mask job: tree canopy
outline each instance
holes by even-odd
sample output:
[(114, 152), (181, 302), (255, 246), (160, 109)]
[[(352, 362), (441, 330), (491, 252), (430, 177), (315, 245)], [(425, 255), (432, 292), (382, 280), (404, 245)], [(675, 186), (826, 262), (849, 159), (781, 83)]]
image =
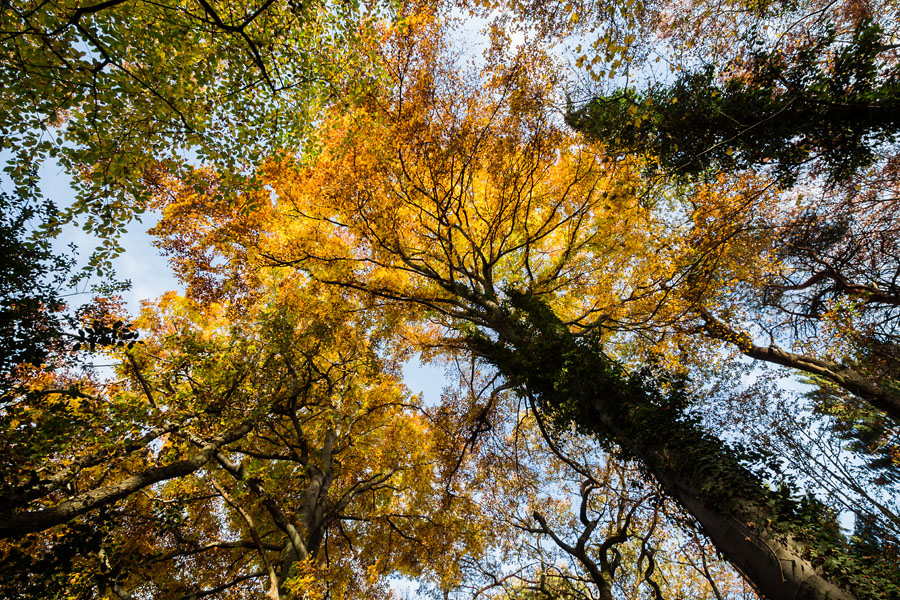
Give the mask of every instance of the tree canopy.
[(833, 25), (788, 54), (782, 49), (760, 49), (727, 65), (711, 65), (679, 75), (671, 84), (655, 84), (643, 93), (627, 88), (608, 96), (598, 98), (569, 115), (571, 125), (604, 142), (614, 151), (627, 150), (651, 155), (665, 170), (693, 176), (708, 171), (744, 169), (754, 165), (774, 164), (776, 177), (783, 183), (795, 183), (801, 168), (816, 160), (832, 183), (844, 181), (874, 163), (881, 148), (897, 143), (900, 90), (900, 72), (890, 53), (894, 49), (880, 24), (863, 19), (852, 32), (849, 40), (839, 40)]
[[(703, 3), (319, 3), (110, 2), (95, 4), (35, 3), (3, 9), (4, 149), (2, 320), (0, 591), (9, 598), (356, 598), (415, 597), (531, 599), (879, 599), (900, 596), (900, 374), (897, 347), (896, 77), (891, 25), (848, 4), (827, 19), (817, 4), (711, 7)], [(79, 214), (112, 253), (127, 222), (147, 209), (160, 217), (151, 232), (185, 289), (161, 294), (130, 315), (114, 285), (95, 285), (93, 298), (76, 307), (66, 288), (76, 270), (51, 237)], [(78, 195), (68, 209), (42, 198), (35, 168), (54, 159), (74, 177)], [(402, 373), (418, 359), (444, 366), (447, 380), (439, 399), (409, 390)], [(597, 84), (610, 73), (635, 74), (664, 55), (673, 84)], [(110, 274), (102, 252), (78, 278)], [(582, 84), (564, 64), (574, 35)], [(479, 36), (461, 15), (465, 9), (486, 24)], [(706, 39), (712, 22), (723, 36)]]

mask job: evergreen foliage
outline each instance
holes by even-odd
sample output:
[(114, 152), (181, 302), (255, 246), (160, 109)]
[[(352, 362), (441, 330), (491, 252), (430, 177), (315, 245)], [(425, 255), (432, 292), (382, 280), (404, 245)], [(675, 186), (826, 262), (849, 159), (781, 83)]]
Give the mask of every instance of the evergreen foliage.
[(880, 24), (862, 21), (847, 44), (837, 38), (834, 27), (790, 56), (781, 51), (758, 51), (746, 59), (724, 67), (713, 65), (681, 75), (670, 85), (657, 84), (642, 92), (629, 87), (593, 101), (568, 115), (568, 123), (617, 152), (630, 151), (645, 154), (667, 172), (691, 177), (773, 163), (778, 178), (786, 185), (795, 182), (801, 167), (818, 160), (831, 183), (842, 181), (876, 161), (882, 145), (895, 143), (900, 133), (900, 68), (884, 62), (882, 53), (888, 48)]

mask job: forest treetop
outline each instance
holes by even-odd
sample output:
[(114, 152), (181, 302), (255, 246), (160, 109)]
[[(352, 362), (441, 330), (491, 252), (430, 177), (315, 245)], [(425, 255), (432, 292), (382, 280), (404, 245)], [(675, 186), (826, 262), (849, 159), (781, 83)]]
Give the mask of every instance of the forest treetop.
[[(871, 8), (844, 6), (823, 18), (819, 5), (685, 5), (520, 3), (464, 6), (490, 18), (483, 61), (459, 60), (459, 12), (446, 5), (134, 3), (112, 1), (90, 8), (64, 4), (18, 6), (7, 15), (5, 74), (23, 96), (6, 95), (12, 188), (2, 201), (21, 214), (1, 223), (9, 235), (1, 324), (11, 334), (0, 411), (0, 442), (4, 449), (0, 552), (9, 568), (0, 587), (10, 597), (292, 598), (386, 597), (396, 576), (414, 579), (439, 596), (511, 598), (885, 598), (898, 594), (898, 444), (897, 201), (889, 117), (868, 133), (826, 111), (817, 116), (829, 127), (846, 128), (871, 155), (822, 180), (804, 164), (783, 178), (742, 149), (693, 173), (667, 173), (662, 152), (608, 132), (619, 126), (663, 132), (664, 107), (630, 90), (606, 130), (594, 102), (566, 124), (562, 114), (568, 77), (548, 40), (575, 33), (602, 41), (579, 63), (597, 74), (637, 68), (658, 52), (694, 68), (703, 55), (715, 67), (685, 93), (730, 88), (779, 101), (783, 80), (729, 79), (763, 29), (802, 16), (800, 28), (783, 27), (766, 54), (814, 89), (838, 69), (795, 40), (828, 31), (826, 59), (873, 47), (857, 71), (830, 91), (835, 98), (892, 86), (891, 55), (889, 26), (871, 24)], [(146, 207), (161, 213), (153, 233), (187, 291), (151, 300), (133, 317), (106, 293), (76, 311), (65, 306), (61, 285), (68, 267), (27, 224), (42, 217), (51, 232), (67, 216), (39, 198), (32, 167), (43, 156), (78, 174), (82, 194), (72, 208), (115, 249), (119, 228)], [(403, 386), (401, 364), (416, 354), (445, 364), (454, 378), (440, 399), (426, 402)], [(806, 373), (813, 385), (807, 398), (762, 375), (754, 385), (740, 384), (744, 356)], [(686, 25), (691, 14), (721, 25), (722, 38), (707, 39)], [(517, 21), (530, 33), (515, 45), (508, 32)], [(748, 149), (763, 124), (737, 132)], [(841, 528), (841, 510), (856, 520), (852, 533)]]

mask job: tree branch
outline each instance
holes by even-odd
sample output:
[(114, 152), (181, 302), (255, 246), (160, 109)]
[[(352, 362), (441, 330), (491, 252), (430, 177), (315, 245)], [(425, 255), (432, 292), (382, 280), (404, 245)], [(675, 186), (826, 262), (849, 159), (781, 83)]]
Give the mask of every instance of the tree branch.
[(45, 509), (0, 515), (0, 539), (44, 530), (63, 523), (97, 508), (109, 505), (153, 484), (192, 473), (209, 462), (221, 447), (239, 439), (251, 430), (255, 422), (251, 420), (246, 420), (235, 427), (212, 438), (204, 444), (200, 451), (190, 458), (164, 466), (149, 468), (116, 484), (75, 495), (53, 507)]

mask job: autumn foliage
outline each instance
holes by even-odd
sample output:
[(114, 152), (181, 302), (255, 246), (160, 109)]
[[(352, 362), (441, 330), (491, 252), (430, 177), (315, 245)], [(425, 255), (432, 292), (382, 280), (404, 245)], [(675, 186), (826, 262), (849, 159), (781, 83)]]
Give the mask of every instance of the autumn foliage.
[[(830, 27), (816, 20), (819, 6), (730, 3), (728, 12), (700, 2), (311, 4), (263, 2), (251, 10), (228, 3), (140, 4), (139, 22), (160, 19), (160, 33), (128, 36), (128, 17), (116, 1), (90, 8), (54, 3), (4, 15), (12, 29), (2, 75), (22, 70), (26, 87), (50, 76), (58, 83), (11, 140), (10, 180), (23, 207), (35, 206), (37, 180), (24, 168), (29, 127), (64, 128), (63, 164), (78, 164), (81, 195), (67, 213), (48, 203), (3, 223), (11, 249), (4, 277), (3, 331), (12, 330), (0, 392), (0, 544), (2, 596), (13, 598), (388, 598), (716, 598), (890, 598), (900, 593), (898, 483), (897, 221), (895, 123), (885, 117), (878, 138), (820, 111), (817, 116), (868, 153), (844, 164), (841, 152), (790, 128), (782, 137), (808, 154), (753, 154), (778, 145), (779, 121), (689, 135), (663, 125), (729, 116), (744, 93), (793, 106), (791, 77), (759, 80), (763, 57), (790, 74), (837, 72), (865, 37), (867, 67), (893, 73), (892, 48), (877, 46), (886, 29), (851, 2)], [(151, 232), (182, 286), (127, 313), (116, 286), (101, 287), (80, 310), (63, 302), (58, 286), (23, 294), (24, 282), (71, 268), (25, 227), (42, 217), (46, 236), (82, 213), (113, 254), (119, 228), (146, 208), (160, 215)], [(644, 93), (606, 88), (610, 74), (648, 69), (655, 54), (680, 60), (672, 89), (656, 82)], [(580, 35), (574, 63), (596, 86), (579, 108), (556, 42)], [(745, 37), (799, 17), (803, 33), (764, 53)], [(403, 374), (420, 360), (445, 373), (441, 394), (409, 390)], [(82, 132), (107, 120), (130, 132), (119, 150)], [(146, 121), (97, 111), (121, 99), (153, 109)], [(857, 102), (872, 81), (849, 77), (828, 100)], [(731, 54), (727, 68), (676, 75), (698, 57)], [(149, 47), (175, 48), (170, 79)], [(481, 35), (464, 26), (461, 9), (485, 20)], [(802, 390), (772, 364), (807, 376)], [(807, 169), (806, 158), (822, 151), (826, 167)], [(90, 65), (77, 40), (105, 59)], [(78, 94), (93, 69), (93, 99)], [(818, 42), (837, 63), (808, 54)], [(191, 75), (193, 60), (220, 60)], [(30, 61), (59, 46), (46, 65)], [(58, 156), (41, 145), (31, 159)]]

